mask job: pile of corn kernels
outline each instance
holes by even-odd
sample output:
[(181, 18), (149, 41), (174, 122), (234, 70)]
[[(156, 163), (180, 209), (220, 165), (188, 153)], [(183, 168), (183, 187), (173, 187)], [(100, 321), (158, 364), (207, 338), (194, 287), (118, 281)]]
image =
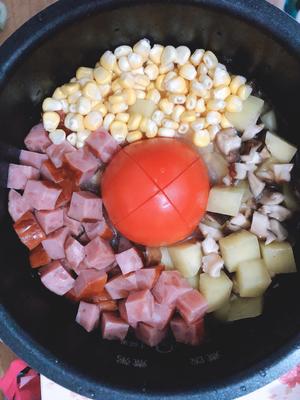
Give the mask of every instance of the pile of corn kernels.
[[(95, 68), (81, 67), (76, 71), (76, 76), (67, 83), (57, 88), (51, 97), (45, 99), (43, 103), (43, 123), (53, 143), (58, 144), (66, 139), (77, 148), (83, 147), (85, 141), (91, 132), (103, 127), (120, 143), (131, 143), (144, 137), (151, 138), (158, 136), (173, 137), (188, 134), (196, 146), (204, 147), (214, 140), (216, 134), (220, 129), (232, 127), (226, 116), (226, 112), (242, 112), (243, 103), (253, 91), (244, 76), (231, 76), (225, 66), (220, 63), (213, 52), (198, 49), (193, 52), (186, 46), (173, 47), (157, 44), (151, 45), (149, 40), (143, 38), (133, 46), (121, 45), (112, 52), (108, 50), (101, 57)], [(66, 113), (64, 124), (70, 134), (58, 128), (60, 121), (60, 112)]]

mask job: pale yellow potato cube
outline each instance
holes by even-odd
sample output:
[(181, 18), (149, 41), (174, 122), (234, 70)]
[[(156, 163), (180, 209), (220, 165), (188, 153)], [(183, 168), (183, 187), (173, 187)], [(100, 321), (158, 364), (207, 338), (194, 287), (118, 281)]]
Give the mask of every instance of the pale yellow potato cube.
[(271, 279), (266, 266), (264, 260), (260, 259), (255, 259), (242, 262), (238, 265), (236, 273), (236, 281), (239, 293), (241, 297), (256, 297), (260, 296), (264, 293), (271, 283)]
[(229, 311), (227, 317), (227, 322), (234, 321), (244, 319), (257, 317), (262, 314), (263, 310), (263, 297), (259, 297), (247, 298), (236, 297), (230, 302), (230, 306)]
[(162, 247), (160, 248), (161, 254), (161, 264), (163, 264), (164, 265), (166, 270), (173, 270), (174, 268), (174, 266), (170, 256), (167, 248), (166, 247)]
[(238, 264), (244, 261), (260, 258), (260, 249), (258, 240), (256, 235), (244, 230), (240, 230), (242, 231), (235, 232), (225, 237), (220, 239), (219, 242), (221, 253), (223, 259), (226, 267), (229, 272), (232, 272), (236, 271)]
[(244, 203), (252, 197), (253, 197), (252, 193), (250, 189), (248, 180), (246, 179), (244, 180), (240, 180), (236, 186), (235, 187), (240, 189), (243, 190), (244, 190), (242, 199), (242, 203)]
[(282, 163), (289, 163), (297, 152), (297, 148), (283, 139), (275, 134), (268, 131), (266, 135), (265, 143), (272, 156)]
[(195, 276), (187, 278), (186, 279), (190, 285), (193, 289), (199, 290), (199, 275), (201, 274), (196, 274)]
[(292, 211), (298, 211), (300, 208), (300, 203), (296, 196), (295, 195), (291, 187), (288, 183), (283, 184), (284, 203), (287, 208)]
[(210, 190), (207, 207), (207, 211), (218, 213), (231, 216), (236, 216), (239, 212), (242, 200), (245, 190), (244, 188), (234, 187), (219, 187), (215, 186)]
[(177, 269), (185, 277), (193, 277), (198, 273), (201, 266), (202, 258), (201, 243), (192, 241), (191, 242), (187, 242), (180, 244), (168, 247), (168, 252), (169, 254), (175, 269)]
[(239, 131), (243, 131), (247, 128), (251, 126), (255, 125), (262, 111), (264, 103), (264, 100), (254, 96), (249, 96), (248, 99), (243, 102), (243, 108), (241, 112), (225, 112), (225, 116), (234, 127)]
[(279, 242), (275, 241), (267, 245), (261, 242), (260, 246), (261, 248), (262, 256), (266, 264), (268, 270), (271, 275), (285, 273), (293, 273), (297, 272), (295, 260), (292, 247), (291, 247), (290, 243), (286, 242)]
[(208, 305), (208, 312), (214, 311), (222, 307), (228, 300), (230, 296), (232, 288), (232, 283), (228, 276), (221, 270), (220, 277), (212, 277), (206, 273), (201, 273), (199, 281), (199, 289), (207, 301)]

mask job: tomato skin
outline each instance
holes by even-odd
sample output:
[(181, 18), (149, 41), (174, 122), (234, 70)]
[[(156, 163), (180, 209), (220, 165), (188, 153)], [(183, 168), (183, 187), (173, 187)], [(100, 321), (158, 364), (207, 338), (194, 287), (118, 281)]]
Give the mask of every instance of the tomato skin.
[(158, 138), (137, 142), (127, 146), (118, 152), (107, 167), (103, 175), (101, 190), (103, 201), (112, 222), (125, 237), (134, 242), (149, 246), (159, 246), (171, 244), (184, 239), (195, 229), (206, 209), (209, 189), (209, 180), (206, 166), (197, 152), (188, 145), (176, 139)]

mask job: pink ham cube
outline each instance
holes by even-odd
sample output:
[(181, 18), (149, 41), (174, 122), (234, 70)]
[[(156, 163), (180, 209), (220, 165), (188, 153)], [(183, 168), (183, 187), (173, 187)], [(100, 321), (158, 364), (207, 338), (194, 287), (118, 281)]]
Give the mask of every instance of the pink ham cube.
[(151, 318), (145, 322), (149, 325), (160, 330), (161, 330), (165, 329), (168, 325), (175, 311), (175, 309), (170, 307), (167, 305), (162, 304), (155, 302), (154, 303), (154, 309)]
[(9, 213), (14, 221), (16, 221), (20, 219), (26, 212), (32, 209), (32, 208), (26, 199), (21, 194), (16, 191), (12, 189), (9, 191), (8, 200), (8, 209)]
[(19, 160), (20, 160), (20, 164), (29, 166), (34, 167), (40, 170), (41, 166), (44, 161), (48, 160), (48, 156), (44, 154), (29, 151), (25, 150), (21, 150)]
[(82, 269), (84, 270), (78, 271), (79, 275), (76, 280), (74, 288), (74, 292), (77, 298), (88, 299), (92, 298), (102, 292), (105, 284), (107, 280), (107, 274), (101, 271), (93, 269)]
[(90, 192), (82, 191), (74, 192), (72, 195), (70, 206), (68, 213), (69, 217), (81, 222), (84, 221), (90, 221), (101, 220), (103, 219), (102, 206), (102, 201), (99, 197), (94, 194)]
[(170, 323), (171, 329), (175, 338), (177, 342), (194, 346), (201, 344), (204, 338), (204, 320), (202, 319), (198, 320), (193, 323), (186, 323), (184, 319), (179, 316), (175, 316)]
[(132, 321), (135, 326), (137, 322), (142, 322), (150, 320), (152, 316), (154, 309), (154, 299), (150, 291), (146, 289), (147, 290), (137, 291), (129, 294), (125, 304), (127, 314), (128, 318), (128, 321)]
[(65, 258), (65, 253), (64, 246), (66, 239), (69, 234), (69, 229), (65, 227), (63, 227), (49, 235), (44, 241), (43, 239), (42, 245), (44, 249), (47, 253), (51, 259), (56, 260)]
[(26, 184), (23, 196), (32, 208), (39, 210), (55, 210), (57, 200), (62, 191), (60, 187), (53, 183), (46, 181), (42, 181), (28, 180), (27, 184)]
[(136, 271), (142, 268), (143, 267), (143, 263), (140, 256), (135, 248), (131, 248), (121, 253), (117, 254), (116, 255), (116, 260), (123, 274), (126, 274), (130, 272)]
[(176, 306), (178, 311), (187, 323), (192, 323), (201, 318), (203, 318), (207, 310), (208, 306), (207, 302), (203, 295), (197, 290), (194, 289), (185, 293), (177, 298)]
[(104, 219), (99, 221), (93, 222), (87, 222), (83, 223), (84, 228), (87, 235), (90, 240), (91, 240), (98, 236), (106, 240), (110, 240), (111, 239), (113, 235), (112, 231), (109, 227)]
[(7, 188), (19, 190), (23, 190), (25, 187), (28, 180), (38, 180), (40, 175), (39, 170), (33, 167), (29, 166), (13, 164), (9, 164), (7, 184)]
[(70, 231), (72, 235), (77, 237), (78, 236), (83, 233), (83, 226), (81, 223), (81, 222), (69, 217), (68, 214), (68, 208), (63, 208), (63, 211), (64, 225), (69, 228)]
[(88, 332), (90, 332), (96, 328), (99, 324), (100, 315), (100, 311), (97, 305), (88, 303), (81, 301), (79, 305), (79, 306), (76, 318), (76, 322), (80, 325)]
[(47, 287), (49, 290), (58, 295), (63, 295), (73, 288), (75, 281), (69, 273), (65, 269), (59, 261), (54, 261), (46, 266), (40, 269), (41, 280), (45, 287)]
[(45, 153), (47, 148), (51, 145), (51, 142), (48, 136), (48, 133), (44, 128), (42, 123), (39, 124), (32, 127), (30, 131), (25, 138), (24, 143), (28, 150), (35, 152)]
[(65, 154), (65, 159), (70, 169), (74, 171), (77, 179), (77, 184), (81, 184), (90, 179), (95, 173), (98, 169), (100, 165), (100, 160), (98, 160), (89, 152), (87, 148), (82, 148), (71, 153)]
[(115, 260), (115, 256), (113, 251), (109, 243), (102, 239), (98, 237), (96, 237), (85, 246), (85, 252), (86, 254), (85, 263), (88, 267), (97, 269), (101, 270), (111, 265)]
[(63, 216), (63, 210), (61, 209), (58, 209), (54, 210), (44, 210), (36, 211), (35, 215), (38, 222), (46, 234), (47, 235), (62, 227), (64, 225)]
[(139, 323), (135, 331), (136, 337), (144, 343), (151, 347), (153, 347), (157, 345), (166, 337), (167, 333), (167, 329), (160, 330), (144, 323)]
[(127, 312), (126, 309), (126, 304), (125, 306), (126, 300), (122, 300), (120, 301), (119, 301), (118, 305), (119, 313), (121, 317), (125, 322), (129, 323), (128, 318)]
[(72, 237), (69, 237), (65, 242), (65, 254), (71, 268), (76, 269), (83, 260), (85, 256), (85, 248), (76, 240)]
[(119, 317), (113, 312), (105, 312), (102, 314), (101, 325), (101, 330), (103, 339), (114, 340), (124, 340), (128, 332), (129, 326), (123, 319)]
[(76, 152), (76, 149), (66, 140), (60, 144), (52, 144), (47, 148), (46, 152), (48, 156), (56, 168), (58, 168), (62, 167), (64, 161), (65, 155), (69, 153)]
[(189, 284), (181, 275), (178, 271), (163, 271), (154, 287), (152, 292), (154, 296), (159, 303), (165, 304), (171, 306), (171, 307), (175, 305), (177, 298), (187, 292), (193, 290)]
[(137, 285), (139, 290), (148, 289), (152, 289), (156, 283), (160, 275), (164, 268), (162, 265), (158, 265), (158, 266), (150, 268), (143, 268), (137, 271), (136, 272)]
[(108, 131), (101, 128), (90, 134), (85, 143), (89, 146), (90, 150), (95, 156), (99, 158), (105, 163), (109, 162), (112, 157), (120, 148), (118, 142), (110, 135)]
[(111, 297), (111, 298), (115, 300), (125, 298), (128, 296), (131, 291), (137, 290), (137, 286), (136, 277), (135, 273), (129, 273), (131, 274), (124, 275), (120, 275), (116, 276), (111, 279), (106, 283), (105, 288)]

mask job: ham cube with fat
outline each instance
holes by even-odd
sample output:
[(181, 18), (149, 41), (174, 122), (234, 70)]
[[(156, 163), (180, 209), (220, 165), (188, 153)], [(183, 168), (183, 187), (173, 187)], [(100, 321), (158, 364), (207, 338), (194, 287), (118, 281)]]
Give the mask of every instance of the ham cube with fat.
[(64, 225), (63, 216), (63, 210), (61, 209), (58, 209), (54, 210), (44, 210), (36, 211), (35, 215), (38, 222), (46, 234), (47, 235), (62, 227)]
[(90, 332), (98, 327), (100, 318), (100, 312), (98, 307), (99, 306), (82, 301), (81, 301), (79, 305), (79, 306), (76, 318), (76, 322), (80, 325), (88, 332)]
[(125, 303), (126, 310), (129, 322), (135, 327), (138, 322), (142, 322), (147, 321), (151, 319), (154, 308), (154, 299), (149, 289), (145, 289), (147, 290), (137, 291), (129, 294)]
[(14, 228), (21, 241), (29, 250), (33, 250), (36, 247), (46, 238), (45, 234), (31, 211), (27, 211), (20, 219), (15, 222)]
[(187, 323), (184, 319), (179, 316), (175, 316), (170, 323), (171, 329), (175, 338), (177, 342), (194, 346), (200, 345), (203, 341), (204, 337), (204, 320), (202, 319), (196, 321), (192, 323)]
[(40, 173), (43, 178), (47, 180), (51, 181), (55, 183), (58, 183), (64, 180), (65, 176), (65, 171), (61, 168), (56, 168), (52, 162), (52, 161), (47, 159), (47, 160), (43, 162), (40, 169)]
[(130, 272), (136, 271), (142, 268), (143, 264), (142, 260), (137, 251), (135, 248), (131, 248), (121, 253), (117, 254), (116, 255), (116, 261), (118, 264), (123, 274), (126, 274)]
[(66, 239), (69, 234), (69, 229), (65, 227), (63, 227), (49, 235), (44, 241), (43, 239), (42, 245), (45, 250), (51, 259), (56, 260), (65, 258), (65, 253), (64, 246)]
[(119, 317), (113, 312), (105, 312), (102, 314), (101, 323), (101, 330), (103, 339), (114, 340), (124, 340), (128, 332), (129, 326), (123, 319)]
[(100, 128), (90, 134), (85, 143), (89, 146), (90, 150), (95, 156), (99, 158), (105, 163), (109, 162), (115, 153), (121, 149), (118, 143), (109, 133), (109, 132), (102, 128)]
[(148, 289), (152, 289), (156, 283), (161, 273), (164, 269), (164, 265), (158, 265), (158, 266), (150, 268), (144, 268), (137, 271), (136, 272), (137, 285), (139, 290)]
[(188, 324), (194, 322), (199, 319), (203, 318), (207, 310), (208, 306), (207, 302), (203, 295), (197, 290), (193, 289), (193, 290), (189, 291), (178, 297), (176, 304), (177, 309), (182, 317)]
[(65, 141), (59, 144), (52, 144), (47, 148), (46, 152), (49, 158), (52, 162), (56, 168), (58, 168), (62, 167), (65, 157), (66, 154), (69, 154), (73, 152), (76, 152), (76, 150), (66, 139)]
[(68, 215), (69, 217), (81, 222), (84, 221), (93, 221), (102, 220), (103, 218), (102, 205), (102, 201), (99, 197), (94, 194), (90, 192), (82, 191), (74, 192), (71, 199), (71, 203), (69, 208)]
[(38, 246), (30, 252), (29, 258), (31, 267), (34, 268), (38, 268), (42, 266), (44, 266), (50, 263), (51, 261), (51, 259), (47, 253), (44, 249), (41, 244)]
[(85, 248), (77, 240), (72, 237), (69, 237), (65, 242), (65, 254), (69, 264), (72, 269), (76, 270), (76, 269), (83, 260), (85, 257)]
[(41, 280), (45, 287), (47, 287), (49, 290), (58, 295), (64, 295), (74, 287), (75, 281), (70, 274), (66, 271), (60, 261), (54, 261), (42, 268), (41, 267), (40, 271)]
[(151, 318), (145, 322), (149, 325), (160, 330), (161, 330), (165, 329), (168, 325), (175, 311), (175, 308), (170, 307), (167, 305), (162, 304), (155, 302), (154, 303), (154, 309)]
[(81, 222), (69, 217), (68, 214), (68, 208), (63, 208), (64, 218), (64, 225), (69, 228), (70, 231), (72, 235), (76, 237), (82, 234), (84, 229), (82, 224), (81, 223)]
[(139, 323), (135, 331), (136, 337), (144, 343), (151, 347), (153, 347), (157, 345), (166, 337), (168, 330), (166, 329), (160, 330), (144, 323)]
[(135, 273), (129, 273), (131, 274), (123, 275), (119, 275), (112, 278), (106, 283), (105, 288), (111, 297), (111, 298), (116, 300), (119, 299), (126, 298), (132, 290), (133, 291), (138, 290), (137, 285), (136, 277)]
[(44, 161), (48, 160), (48, 156), (45, 154), (38, 153), (25, 150), (21, 150), (19, 158), (20, 164), (30, 166), (40, 170), (42, 165)]
[(107, 240), (111, 240), (113, 237), (113, 233), (109, 226), (107, 224), (105, 220), (104, 219), (99, 221), (93, 222), (87, 222), (83, 223), (83, 226), (88, 237), (91, 240), (98, 236), (99, 236), (103, 239)]
[(68, 166), (75, 174), (76, 178), (78, 184), (81, 184), (88, 180), (95, 174), (98, 169), (100, 165), (100, 161), (95, 158), (88, 150), (87, 148), (81, 148), (65, 155), (65, 159)]
[[(118, 310), (118, 306), (117, 301), (113, 300), (107, 300), (103, 301), (98, 301), (97, 304), (100, 310), (100, 313), (102, 313), (106, 311), (116, 311)], [(93, 299), (90, 301), (94, 302), (95, 300)]]
[(33, 167), (29, 166), (13, 164), (9, 164), (7, 184), (7, 188), (12, 189), (20, 190), (24, 190), (25, 187), (28, 180), (38, 180), (40, 175), (39, 170)]
[(79, 274), (75, 282), (74, 289), (74, 293), (77, 298), (84, 300), (90, 300), (94, 297), (101, 294), (107, 281), (107, 274), (97, 270), (93, 269), (89, 269), (87, 270), (82, 270)]
[(24, 142), (27, 149), (34, 152), (45, 153), (47, 148), (53, 143), (49, 140), (48, 133), (44, 128), (42, 123), (39, 124), (32, 127), (30, 131), (25, 138)]
[(159, 303), (167, 305), (171, 307), (175, 305), (177, 298), (187, 292), (193, 290), (189, 284), (181, 275), (178, 271), (163, 271), (154, 287), (152, 292), (155, 298)]
[(32, 210), (32, 208), (26, 199), (21, 194), (16, 191), (12, 189), (9, 191), (8, 200), (8, 210), (11, 217), (14, 221), (16, 221), (22, 217), (26, 212)]
[(59, 186), (51, 182), (47, 181), (40, 181), (28, 180), (27, 184), (26, 184), (23, 196), (30, 205), (37, 210), (54, 210), (56, 207), (56, 203), (62, 190)]
[(108, 242), (98, 237), (96, 237), (85, 246), (86, 257), (84, 261), (86, 265), (90, 268), (94, 268), (100, 270), (102, 270), (111, 265), (115, 260), (115, 256), (113, 251), (111, 247)]

